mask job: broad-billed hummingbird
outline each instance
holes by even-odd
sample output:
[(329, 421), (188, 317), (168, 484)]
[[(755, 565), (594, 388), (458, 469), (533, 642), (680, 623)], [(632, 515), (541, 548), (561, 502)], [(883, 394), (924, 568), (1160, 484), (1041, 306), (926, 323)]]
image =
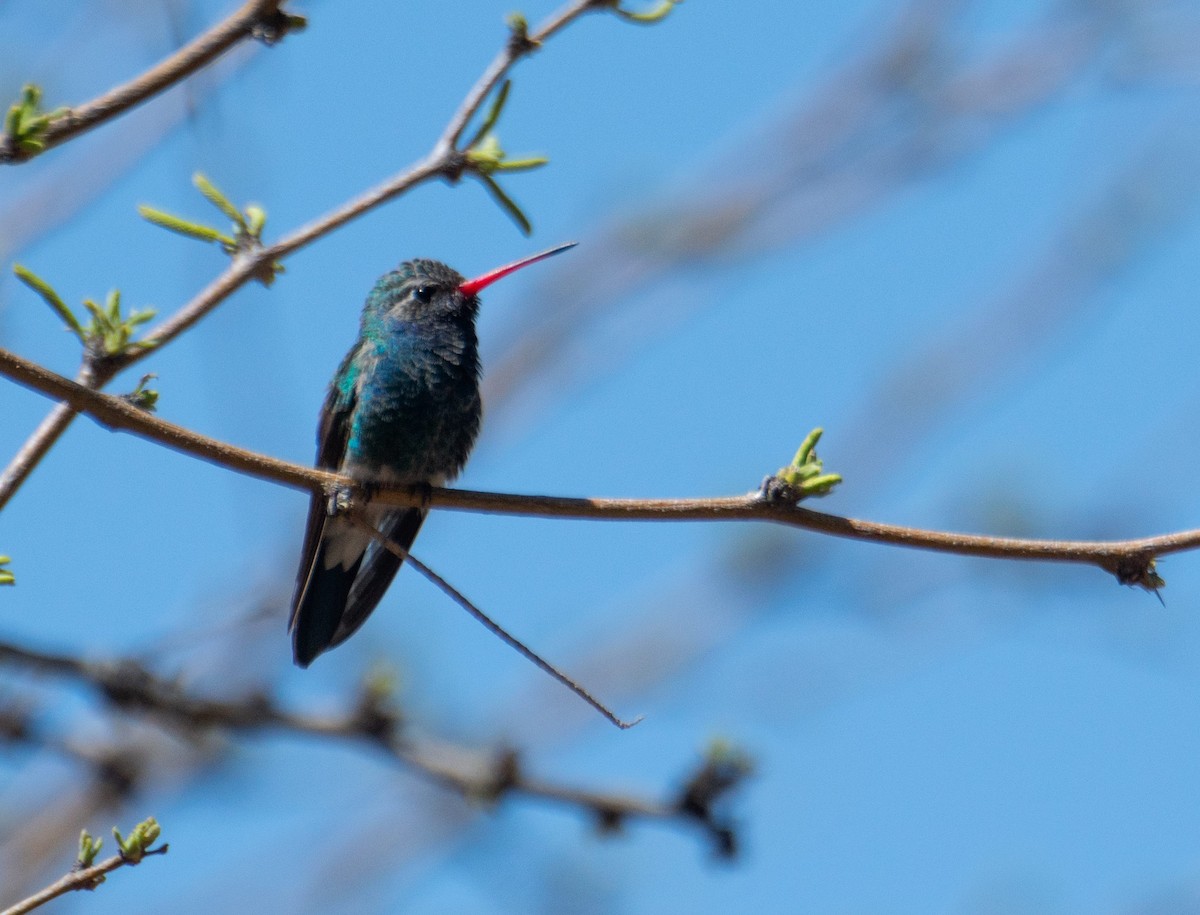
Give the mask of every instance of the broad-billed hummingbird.
[[(475, 442), (481, 422), (480, 365), (475, 325), (481, 289), (512, 272), (574, 246), (570, 242), (468, 280), (442, 262), (420, 259), (408, 261), (380, 278), (365, 301), (358, 338), (342, 362), (332, 382), (320, 414), (316, 466), (334, 470), (363, 483), (444, 485), (460, 473)], [(338, 514), (335, 500), (312, 496), (290, 619), (295, 664), (306, 668), (318, 655), (351, 637), (378, 605), (402, 562), (349, 519)], [(425, 508), (368, 507), (363, 514), (387, 538), (407, 551), (428, 514)]]

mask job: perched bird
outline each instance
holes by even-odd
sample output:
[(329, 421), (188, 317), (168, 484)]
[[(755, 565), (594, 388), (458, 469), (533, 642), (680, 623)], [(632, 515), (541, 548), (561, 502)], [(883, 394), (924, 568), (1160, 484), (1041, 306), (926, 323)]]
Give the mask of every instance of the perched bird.
[[(363, 483), (443, 485), (461, 472), (477, 436), (481, 421), (480, 366), (475, 325), (481, 289), (516, 270), (572, 247), (574, 243), (559, 246), (468, 280), (441, 262), (421, 259), (409, 261), (379, 279), (363, 306), (359, 336), (337, 371), (320, 412), (316, 466), (334, 470)], [(319, 655), (349, 638), (375, 609), (401, 565), (400, 559), (339, 513), (333, 501), (314, 494), (310, 507), (290, 619), (295, 664), (305, 668)], [(407, 550), (418, 533), (427, 509), (367, 505), (364, 513), (382, 534)]]

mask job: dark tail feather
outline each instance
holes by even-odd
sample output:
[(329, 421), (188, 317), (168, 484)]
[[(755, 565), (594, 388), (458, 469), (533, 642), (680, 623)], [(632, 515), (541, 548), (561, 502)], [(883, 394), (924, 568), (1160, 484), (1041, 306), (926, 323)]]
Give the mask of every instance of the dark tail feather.
[(303, 668), (308, 667), (316, 657), (336, 643), (334, 637), (342, 620), (349, 596), (362, 563), (362, 556), (347, 569), (340, 566), (324, 568), (325, 543), (321, 542), (317, 548), (311, 567), (310, 575), (305, 583), (292, 616), (292, 632), (295, 664)]
[[(375, 540), (369, 544), (360, 569), (350, 588), (339, 623), (327, 647), (332, 648), (342, 643), (360, 628), (381, 600), (403, 562)], [(381, 534), (406, 550), (410, 548), (427, 514), (424, 509), (409, 509), (389, 515), (380, 527)]]

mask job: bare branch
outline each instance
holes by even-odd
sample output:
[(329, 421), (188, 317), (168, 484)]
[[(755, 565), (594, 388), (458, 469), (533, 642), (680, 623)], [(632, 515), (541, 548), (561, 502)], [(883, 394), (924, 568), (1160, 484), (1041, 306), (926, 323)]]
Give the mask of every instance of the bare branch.
[[(52, 147), (60, 145), (123, 113), (176, 84), (209, 64), (243, 40), (254, 36), (271, 25), (273, 17), (284, 17), (279, 8), (285, 0), (249, 0), (227, 18), (128, 83), (118, 86), (92, 101), (75, 108), (69, 108), (53, 116), (37, 138), (41, 147), (36, 153), (22, 149), (13, 136), (0, 135), (0, 163), (21, 163)], [(275, 32), (286, 31), (287, 25), (276, 25)]]
[[(119, 854), (111, 857), (100, 863), (90, 867), (74, 869), (52, 884), (3, 911), (0, 915), (23, 915), (36, 909), (56, 898), (72, 891), (94, 889), (104, 880), (106, 875), (121, 867), (140, 863), (140, 857), (138, 860)], [(169, 850), (167, 844), (144, 852), (142, 857), (164, 854)]]
[[(954, 554), (1015, 560), (1041, 560), (1095, 565), (1115, 575), (1121, 583), (1139, 585), (1155, 591), (1154, 558), (1200, 548), (1200, 529), (1136, 539), (1109, 541), (1079, 541), (1012, 538), (922, 529), (850, 518), (813, 511), (787, 502), (768, 499), (756, 492), (740, 496), (699, 499), (604, 499), (492, 493), (436, 488), (428, 490), (380, 485), (371, 491), (370, 499), (384, 505), (437, 507), (489, 513), (572, 519), (669, 521), (769, 521), (836, 536)], [(130, 431), (166, 446), (247, 475), (314, 492), (326, 492), (336, 488), (358, 493), (356, 480), (238, 448), (145, 413), (125, 401), (87, 388), (0, 348), (0, 373), (45, 395), (68, 402), (76, 411), (91, 415), (109, 427)]]
[(608, 829), (635, 818), (697, 826), (713, 840), (719, 852), (725, 853), (730, 825), (718, 819), (711, 808), (698, 812), (689, 787), (699, 776), (693, 775), (681, 793), (661, 801), (620, 793), (577, 787), (525, 774), (515, 750), (483, 751), (407, 734), (399, 713), (387, 705), (377, 693), (365, 688), (357, 701), (341, 714), (319, 716), (289, 711), (264, 694), (254, 693), (235, 699), (210, 699), (189, 693), (176, 681), (160, 677), (135, 660), (90, 661), (0, 642), (0, 662), (85, 683), (120, 710), (145, 713), (172, 727), (192, 733), (214, 729), (232, 732), (253, 732), (273, 729), (370, 745), (412, 771), (468, 799), (497, 801), (509, 795), (547, 801), (582, 810)]
[[(7, 500), (25, 478), (31, 473), (76, 416), (76, 411), (64, 403), (59, 403), (43, 420), (0, 475), (0, 510), (6, 504)], [(82, 383), (86, 383), (85, 373), (81, 372), (76, 379)]]

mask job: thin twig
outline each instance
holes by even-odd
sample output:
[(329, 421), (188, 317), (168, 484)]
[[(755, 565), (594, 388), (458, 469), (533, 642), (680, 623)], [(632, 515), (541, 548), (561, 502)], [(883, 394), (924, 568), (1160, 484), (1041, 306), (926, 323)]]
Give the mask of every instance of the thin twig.
[[(52, 884), (3, 911), (0, 915), (23, 915), (66, 893), (79, 890), (91, 890), (104, 880), (106, 875), (125, 865), (134, 865), (141, 862), (117, 854), (94, 866), (71, 871)], [(168, 849), (167, 844), (144, 852), (142, 857), (165, 854)]]
[(485, 613), (442, 577), (393, 540), (385, 536), (356, 510), (351, 510), (347, 518), (383, 547), (401, 560), (405, 560), (421, 574), (495, 635), (558, 682), (565, 686), (603, 715), (609, 722), (622, 729), (631, 728), (642, 720), (642, 716), (630, 721), (620, 718), (608, 707), (572, 678), (528, 647)]
[[(1140, 584), (1155, 557), (1200, 548), (1200, 528), (1144, 538), (1109, 541), (1077, 541), (999, 537), (913, 528), (822, 513), (784, 502), (766, 500), (758, 492), (740, 496), (697, 499), (609, 499), (507, 494), (436, 488), (419, 492), (410, 487), (378, 485), (370, 495), (379, 504), (414, 507), (419, 505), (477, 512), (568, 519), (672, 521), (769, 521), (841, 537), (955, 554), (1015, 560), (1039, 560), (1091, 564), (1113, 573), (1124, 583)], [(355, 480), (243, 449), (200, 434), (147, 413), (121, 399), (99, 393), (0, 348), (0, 373), (35, 391), (69, 403), (77, 412), (89, 414), (108, 427), (129, 431), (166, 446), (244, 474), (312, 492), (324, 492), (336, 488), (356, 490)]]
[(52, 147), (60, 145), (109, 120), (114, 118), (176, 84), (206, 66), (243, 40), (252, 36), (257, 28), (278, 12), (284, 0), (248, 0), (241, 7), (224, 20), (131, 81), (116, 87), (90, 102), (67, 110), (51, 119), (45, 130), (38, 135), (43, 147), (36, 153), (23, 152), (8, 134), (0, 135), (0, 163), (21, 163)]
[[(0, 475), (0, 510), (2, 510), (23, 480), (33, 471), (77, 414), (75, 410), (66, 403), (60, 403), (47, 415)], [(81, 383), (87, 383), (87, 376), (82, 371), (76, 378)]]
[(434, 155), (444, 155), (454, 151), (462, 134), (473, 117), (481, 107), (495, 86), (501, 81), (516, 62), (537, 50), (545, 41), (585, 13), (604, 8), (604, 0), (574, 0), (549, 18), (534, 32), (519, 41), (515, 34), (510, 34), (510, 39), (489, 65), (468, 93), (463, 102), (450, 120), (434, 148)]
[[(466, 166), (463, 155), (454, 144), (486, 99), (489, 92), (517, 61), (537, 49), (545, 40), (584, 14), (603, 6), (594, 0), (574, 0), (521, 43), (511, 38), (470, 90), (428, 156), (352, 200), (287, 235), (276, 243), (239, 254), (225, 271), (174, 314), (145, 335), (157, 345), (149, 348), (131, 348), (122, 355), (106, 359), (90, 386), (100, 390), (118, 372), (135, 364), (191, 327), (242, 286), (271, 269), (272, 265), (417, 185), (439, 176), (456, 182)], [(74, 419), (72, 412), (43, 423), (17, 457), (36, 447), (40, 457), (54, 444)], [(13, 460), (0, 476), (0, 511), (26, 480), (37, 463)]]

